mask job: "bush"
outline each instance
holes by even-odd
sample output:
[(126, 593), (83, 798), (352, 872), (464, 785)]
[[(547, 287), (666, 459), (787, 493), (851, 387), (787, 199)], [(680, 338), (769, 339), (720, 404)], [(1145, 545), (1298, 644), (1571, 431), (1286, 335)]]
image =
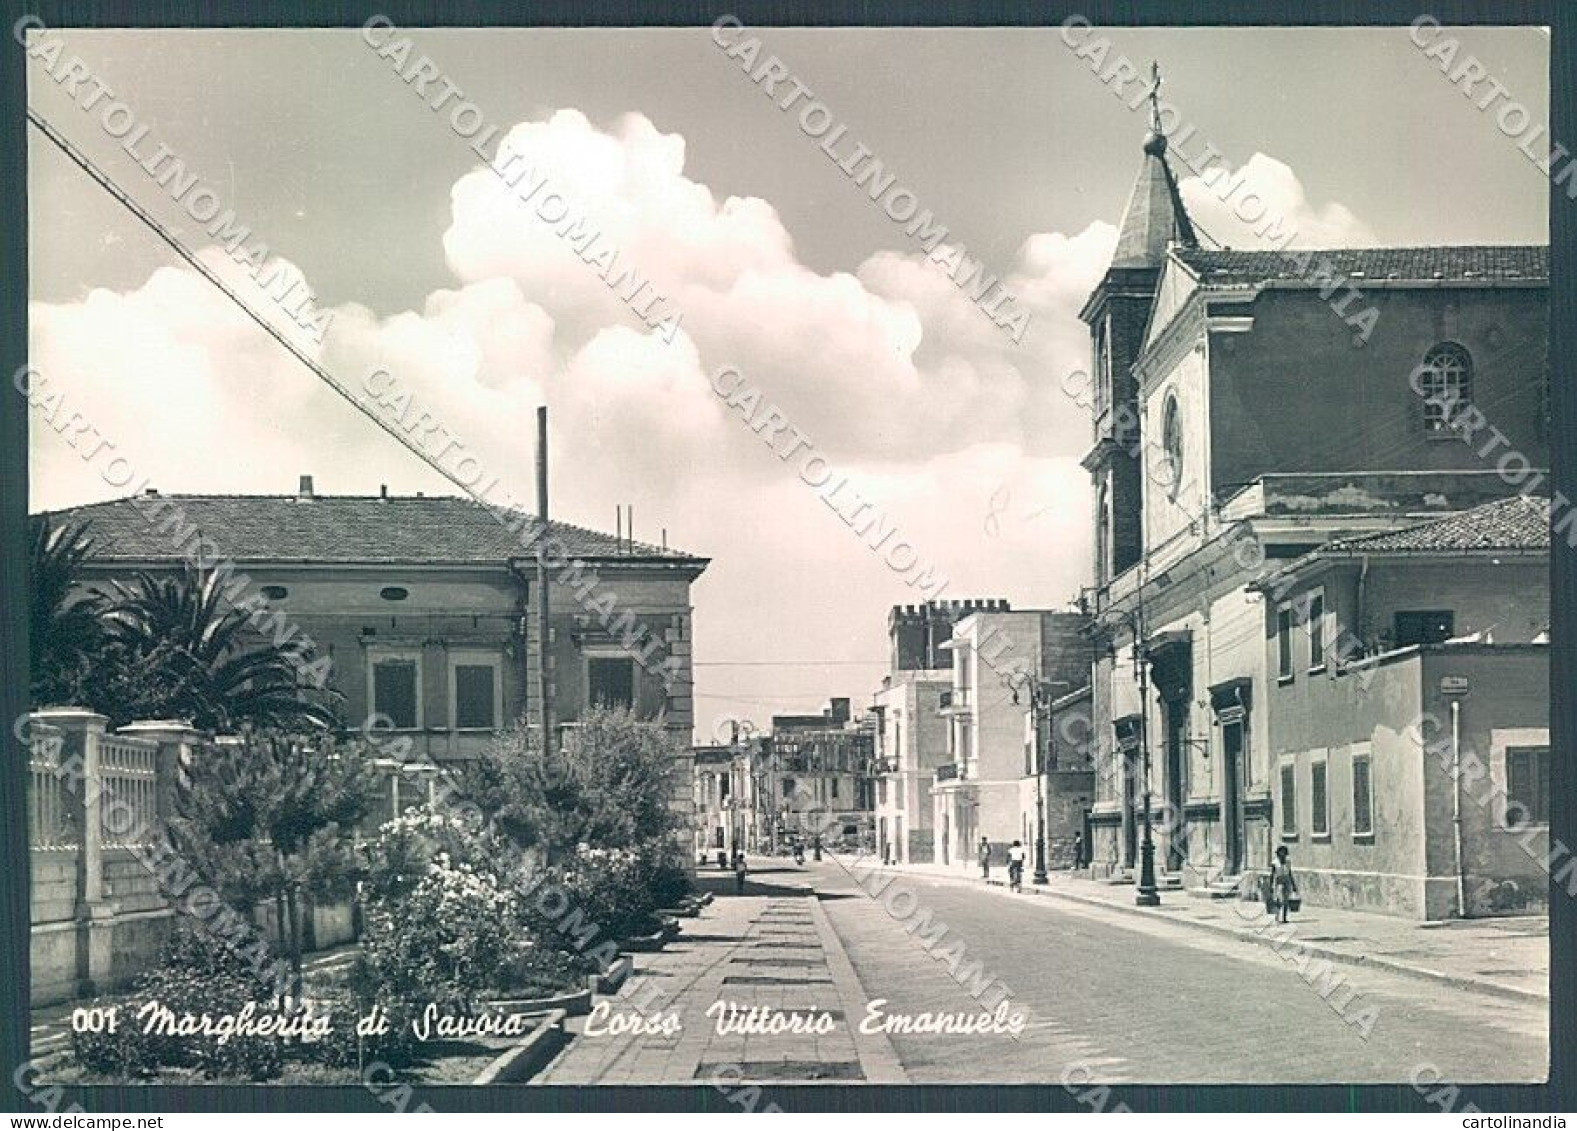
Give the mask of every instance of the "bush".
[(443, 1008), (471, 1009), (490, 992), (510, 993), (545, 984), (561, 989), (578, 968), (533, 926), (508, 866), (518, 854), (485, 829), (425, 811), (388, 823), (370, 853), (372, 865), (364, 893), (364, 929), (358, 981), (365, 991), (422, 1006), (431, 1001)]
[(541, 848), (555, 864), (573, 855), (578, 845), (630, 849), (655, 842), (676, 829), (676, 817), (671, 808), (680, 744), (661, 722), (638, 719), (628, 708), (595, 708), (582, 713), (560, 749), (544, 751), (539, 738), (525, 725), (506, 729), (464, 773), (464, 792), (497, 827), (518, 846)]
[[(410, 1026), (412, 1015), (408, 1006), (387, 996), (373, 987), (354, 985), (337, 988), (315, 1006), (321, 1011), (327, 1011), (334, 1021), (329, 1036), (320, 1041), (298, 1047), (302, 1059), (332, 1067), (356, 1069), (358, 1075), (365, 1065), (381, 1062), (393, 1068), (404, 1067), (416, 1059), (420, 1047)], [(361, 1036), (357, 1031), (357, 1022), (370, 1014), (375, 1005), (383, 1008), (387, 1022), (387, 1032)]]
[(277, 1078), (283, 1065), (284, 1043), (279, 1038), (237, 1035), (222, 1042), (214, 1035), (180, 1036), (146, 1032), (137, 1012), (153, 1000), (179, 1015), (219, 1017), (238, 1013), (249, 1001), (271, 1009), (274, 987), (245, 960), (226, 947), (209, 932), (190, 924), (179, 925), (159, 966), (137, 980), (131, 1000), (120, 1002), (120, 1022), (116, 1033), (73, 1033), (73, 1049), (79, 1064), (88, 1071), (117, 1079), (135, 1079), (168, 1067), (195, 1068), (208, 1077), (259, 1081)]
[(597, 924), (605, 936), (620, 939), (651, 932), (656, 926), (655, 913), (658, 903), (643, 878), (640, 855), (630, 850), (592, 848), (581, 844), (573, 857), (565, 862), (560, 872), (561, 885), (573, 908), (578, 908), (586, 920)]
[(690, 875), (673, 847), (667, 844), (648, 845), (639, 852), (638, 880), (650, 894), (657, 909), (676, 908), (694, 890)]
[[(124, 1005), (120, 1024), (115, 1032), (72, 1032), (71, 1039), (73, 1053), (77, 1064), (87, 1072), (116, 1081), (133, 1081), (146, 1077), (156, 1070), (166, 1052), (161, 1039), (145, 1037), (133, 1019), (124, 1016)], [(88, 1005), (94, 1008), (112, 1003), (96, 999)]]

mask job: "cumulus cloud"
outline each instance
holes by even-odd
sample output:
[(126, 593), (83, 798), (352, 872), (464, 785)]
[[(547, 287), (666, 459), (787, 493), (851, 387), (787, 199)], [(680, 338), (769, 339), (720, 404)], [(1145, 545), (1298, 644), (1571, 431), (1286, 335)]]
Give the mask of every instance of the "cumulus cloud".
[[(1258, 151), (1234, 171), (1223, 165), (1205, 169), (1204, 176), (1187, 176), (1178, 185), (1189, 214), (1216, 239), (1233, 248), (1251, 249), (1287, 244), (1289, 234), (1294, 232), (1289, 246), (1301, 248), (1372, 247), (1377, 242), (1374, 232), (1345, 206), (1333, 201), (1316, 206), (1309, 198), (1301, 180), (1287, 164)], [(1264, 238), (1281, 232), (1277, 240)]]
[[(719, 196), (685, 174), (685, 140), (632, 113), (601, 129), (576, 110), (562, 110), (511, 129), (504, 148), (548, 177), (552, 188), (683, 317), (668, 341), (623, 304), (564, 236), (481, 167), (456, 180), (443, 245), (455, 281), (412, 310), (383, 315), (353, 304), (335, 309), (327, 339), (313, 351), (381, 417), (418, 439), (439, 427), (478, 458), (514, 497), (530, 499), (534, 407), (549, 404), (557, 516), (609, 528), (615, 503), (635, 504), (637, 538), (668, 541), (715, 559), (696, 591), (698, 654), (730, 659), (772, 655), (882, 657), (886, 605), (921, 600), (713, 390), (710, 374), (735, 366), (865, 498), (876, 503), (956, 595), (1005, 596), (1021, 607), (1061, 604), (1084, 582), (1089, 556), (1088, 480), (1076, 461), (1088, 442), (1088, 418), (1061, 393), (1063, 375), (1088, 365), (1088, 335), (1076, 312), (1105, 269), (1117, 234), (1110, 223), (1028, 237), (1010, 262), (994, 266), (1033, 320), (1023, 342), (1014, 344), (923, 253), (883, 251), (843, 272), (820, 274), (801, 264), (777, 211), (763, 199)], [(361, 418), (190, 270), (164, 268), (127, 293), (95, 291), (78, 303), (33, 305), (32, 357), (164, 491), (287, 492), (300, 472), (314, 473), (319, 490), (340, 493), (453, 489)], [(34, 506), (55, 506), (116, 495), (60, 438), (38, 429), (33, 446)], [(1312, 207), (1288, 167), (1258, 154), (1243, 171), (1321, 241), (1358, 242), (1363, 227), (1337, 204)], [(1185, 181), (1184, 193), (1214, 232), (1227, 230), (1205, 187)], [(366, 378), (381, 368), (395, 387), (373, 396)], [(863, 698), (881, 665), (845, 689)]]

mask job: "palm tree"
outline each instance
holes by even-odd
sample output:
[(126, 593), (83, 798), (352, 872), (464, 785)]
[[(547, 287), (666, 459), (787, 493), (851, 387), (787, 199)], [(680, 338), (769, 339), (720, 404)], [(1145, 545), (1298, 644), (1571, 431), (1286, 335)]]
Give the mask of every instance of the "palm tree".
[(80, 585), (81, 565), (94, 551), (88, 524), (51, 523), (47, 515), (30, 518), (30, 556), (29, 579), (30, 607), (30, 646), (33, 702), (38, 705), (83, 703), (86, 689), (92, 684), (92, 666), (105, 644), (100, 619), (105, 605), (101, 595)]
[(138, 571), (130, 582), (114, 581), (100, 619), (109, 648), (120, 660), (126, 679), (114, 681), (111, 698), (117, 701), (100, 708), (115, 718), (183, 717), (199, 728), (229, 730), (248, 723), (262, 727), (315, 730), (331, 726), (336, 719), (329, 697), (301, 684), (297, 672), (311, 658), (298, 643), (276, 643), (264, 637), (247, 611), (228, 602), (215, 572), (198, 570), (188, 565), (181, 574), (161, 577)]

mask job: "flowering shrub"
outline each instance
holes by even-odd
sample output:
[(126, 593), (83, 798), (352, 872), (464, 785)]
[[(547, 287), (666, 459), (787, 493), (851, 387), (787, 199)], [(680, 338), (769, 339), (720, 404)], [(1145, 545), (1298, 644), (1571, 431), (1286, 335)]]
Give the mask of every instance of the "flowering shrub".
[(438, 852), (406, 891), (396, 897), (370, 899), (366, 905), (363, 954), (368, 972), (377, 984), (399, 999), (436, 1001), (442, 1005), (472, 1006), (482, 991), (499, 986), (505, 970), (523, 958), (522, 952), (534, 945), (516, 929), (520, 916), (515, 893), (501, 886), (498, 876)]
[(580, 909), (584, 918), (597, 924), (606, 935), (618, 939), (648, 933), (656, 929), (655, 911), (658, 904), (643, 880), (640, 854), (631, 850), (592, 848), (583, 844), (577, 847), (574, 856), (564, 862), (561, 871), (561, 885), (572, 906)]
[(536, 930), (510, 870), (520, 853), (483, 828), (459, 819), (422, 811), (388, 823), (370, 850), (371, 866), (363, 893), (365, 925), (358, 981), (364, 993), (376, 991), (389, 999), (467, 1009), (491, 992), (507, 994), (543, 989), (557, 990), (577, 981), (581, 969), (555, 946), (553, 937)]
[[(329, 1034), (312, 1047), (314, 1061), (331, 1067), (356, 1069), (359, 1074), (367, 1065), (382, 1063), (394, 1068), (404, 1067), (415, 1059), (420, 1050), (410, 1026), (412, 1011), (406, 1004), (395, 1000), (373, 987), (341, 986), (327, 994), (317, 1008), (333, 1017), (333, 1027)], [(358, 1021), (370, 1015), (375, 1006), (382, 1011), (386, 1031), (363, 1035), (358, 1032)]]

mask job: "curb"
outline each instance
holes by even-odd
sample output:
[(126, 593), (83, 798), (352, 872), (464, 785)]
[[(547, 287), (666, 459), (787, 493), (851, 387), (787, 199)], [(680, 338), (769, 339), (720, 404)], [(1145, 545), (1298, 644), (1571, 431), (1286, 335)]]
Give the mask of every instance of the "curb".
[(563, 993), (540, 999), (510, 998), (484, 999), (484, 1003), (502, 1014), (550, 1014), (559, 1012), (572, 1016), (581, 1016), (590, 1013), (593, 991), (589, 986), (583, 989), (567, 991)]
[[(1344, 964), (1380, 969), (1432, 982), (1472, 990), (1489, 995), (1550, 1006), (1550, 998), (1545, 994), (1500, 983), (1451, 974), (1382, 957), (1345, 951), (1300, 941), (1292, 939), (1308, 955)], [(1242, 941), (1275, 949), (1279, 940), (1257, 933), (1209, 922), (1169, 917), (1158, 920), (1150, 910), (1124, 905), (1071, 892), (1055, 891), (1026, 884), (1022, 891), (1038, 896), (1065, 900), (1087, 906), (1107, 909), (1126, 915), (1200, 929)], [(962, 876), (954, 877), (900, 868), (890, 870), (957, 883), (973, 884), (975, 880)], [(989, 886), (1006, 888), (1006, 881), (986, 880)]]
[(619, 945), (621, 950), (627, 953), (651, 953), (661, 951), (673, 936), (669, 932), (669, 926), (665, 922), (657, 931), (649, 935), (632, 937), (622, 940)]
[(588, 989), (594, 994), (607, 995), (616, 993), (634, 971), (634, 958), (628, 954), (621, 954), (609, 967), (607, 971), (588, 975)]
[[(909, 1081), (888, 1035), (884, 1033), (863, 1034), (851, 1010), (845, 1010), (845, 1020), (859, 1060), (865, 1084), (905, 1084)], [(812, 893), (808, 898), (824, 954), (836, 989), (852, 985), (857, 1000), (865, 1000), (864, 991), (840, 938), (832, 926), (819, 897)]]
[(473, 1086), (484, 1085), (527, 1082), (553, 1058), (568, 1039), (564, 1026), (564, 1011), (556, 1010), (544, 1016), (542, 1024), (518, 1044), (510, 1048), (492, 1062), (471, 1082)]

